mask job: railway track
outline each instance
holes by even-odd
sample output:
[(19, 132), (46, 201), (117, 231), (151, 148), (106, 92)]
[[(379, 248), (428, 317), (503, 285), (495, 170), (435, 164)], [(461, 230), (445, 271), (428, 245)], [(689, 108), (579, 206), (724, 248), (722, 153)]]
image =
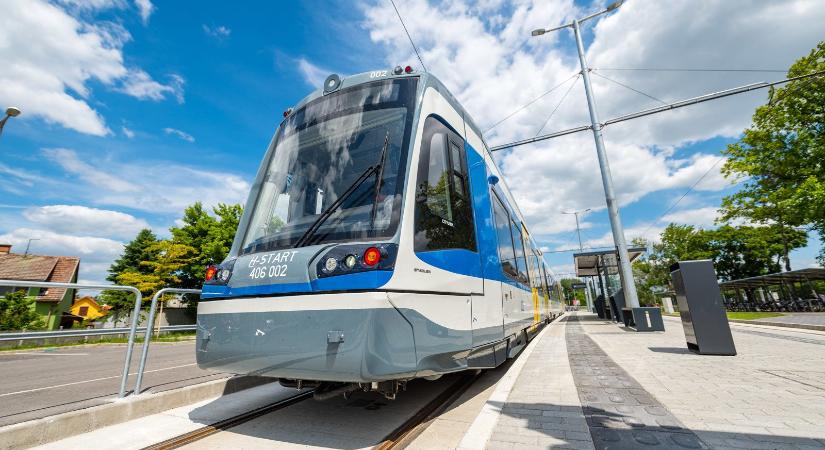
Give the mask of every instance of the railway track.
[(175, 449), (202, 439), (214, 434), (225, 430), (286, 407), (305, 400), (311, 398), (314, 392), (310, 390), (301, 393), (232, 417), (197, 429), (150, 446), (144, 447), (144, 450), (164, 450)]
[[(379, 450), (400, 449), (405, 447), (424, 431), (428, 425), (455, 401), (480, 377), (481, 371), (474, 371), (462, 375), (443, 390), (430, 401), (420, 408), (405, 421), (382, 439), (372, 448)], [(146, 447), (142, 450), (166, 450), (179, 448), (261, 417), (304, 401), (313, 397), (314, 391), (310, 390), (215, 423)]]

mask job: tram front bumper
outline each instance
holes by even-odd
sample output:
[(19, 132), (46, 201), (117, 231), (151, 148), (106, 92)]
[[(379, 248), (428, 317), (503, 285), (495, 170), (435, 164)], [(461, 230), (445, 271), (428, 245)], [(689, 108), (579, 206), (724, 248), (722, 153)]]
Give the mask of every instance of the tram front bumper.
[(199, 303), (196, 349), (199, 368), (225, 372), (293, 379), (344, 382), (367, 382), (412, 377), (416, 371), (416, 354), (412, 327), (387, 299), (386, 292), (329, 294), (276, 297), (245, 298), (203, 301)]

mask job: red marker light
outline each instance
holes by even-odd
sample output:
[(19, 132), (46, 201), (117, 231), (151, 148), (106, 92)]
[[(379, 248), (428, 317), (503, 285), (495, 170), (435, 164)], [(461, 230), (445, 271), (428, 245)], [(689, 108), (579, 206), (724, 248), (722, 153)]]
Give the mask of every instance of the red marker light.
[(291, 113), (292, 112), (292, 108), (289, 108), (283, 112), (283, 116), (284, 118), (288, 117)]
[(380, 260), (381, 255), (379, 249), (375, 247), (370, 247), (366, 249), (363, 255), (363, 260), (364, 264), (371, 267), (376, 265)]
[(219, 269), (215, 266), (208, 266), (205, 273), (205, 281), (210, 281), (214, 279)]
[(413, 69), (410, 65), (406, 66), (404, 70), (406, 74), (412, 73)]

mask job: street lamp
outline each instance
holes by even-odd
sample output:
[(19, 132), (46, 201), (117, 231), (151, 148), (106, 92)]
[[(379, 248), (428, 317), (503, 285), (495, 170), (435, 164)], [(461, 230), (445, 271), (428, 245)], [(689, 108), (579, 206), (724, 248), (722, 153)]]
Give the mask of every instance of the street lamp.
[(0, 119), (0, 135), (2, 135), (3, 128), (10, 117), (16, 117), (22, 112), (19, 108), (11, 106), (7, 108), (5, 117), (2, 119)]
[(639, 307), (638, 297), (627, 252), (627, 246), (615, 196), (611, 172), (604, 145), (601, 125), (597, 113), (581, 36), (580, 23), (617, 9), (622, 4), (622, 0), (610, 4), (605, 9), (580, 19), (574, 19), (571, 23), (549, 29), (538, 29), (531, 32), (532, 36), (540, 36), (549, 32), (571, 27), (574, 31), (585, 90), (591, 121), (591, 127), (594, 137), (612, 232), (618, 255), (621, 279), (624, 290), (626, 302), (629, 307)]

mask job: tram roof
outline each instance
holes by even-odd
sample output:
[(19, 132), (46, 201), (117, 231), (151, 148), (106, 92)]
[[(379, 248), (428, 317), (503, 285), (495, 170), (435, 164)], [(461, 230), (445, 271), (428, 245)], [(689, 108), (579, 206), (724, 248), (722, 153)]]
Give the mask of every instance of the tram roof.
[[(594, 251), (578, 253), (573, 254), (576, 274), (578, 277), (591, 276), (598, 276), (597, 265), (600, 270), (606, 269), (608, 274), (618, 274), (618, 260), (617, 262), (618, 252), (614, 248), (608, 250)], [(646, 251), (646, 247), (633, 247), (628, 249), (628, 256), (631, 263)]]
[(825, 268), (807, 268), (791, 271), (771, 274), (729, 281), (723, 282), (719, 284), (720, 288), (734, 289), (751, 288), (761, 287), (767, 285), (773, 285), (780, 284), (784, 282), (803, 282), (821, 280), (825, 280)]

